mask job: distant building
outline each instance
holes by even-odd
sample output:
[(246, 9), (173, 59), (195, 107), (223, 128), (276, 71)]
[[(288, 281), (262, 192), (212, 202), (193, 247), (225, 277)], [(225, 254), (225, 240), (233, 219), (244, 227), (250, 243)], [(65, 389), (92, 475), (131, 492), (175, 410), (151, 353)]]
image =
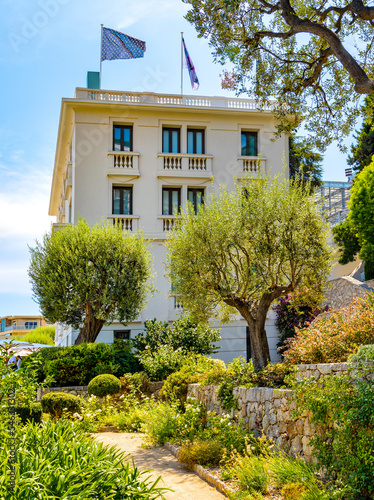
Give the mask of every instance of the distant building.
[(325, 181), (322, 186), (317, 189), (316, 194), (316, 198), (319, 203), (321, 203), (321, 207), (322, 211), (325, 216), (327, 221), (331, 223), (332, 227), (344, 221), (348, 214), (348, 204), (350, 197), (350, 189), (352, 186), (352, 182)]
[[(104, 326), (97, 340), (110, 343), (115, 339), (133, 337), (144, 329), (144, 320), (155, 318), (172, 323), (178, 316), (182, 309), (177, 297), (173, 296), (170, 283), (165, 279), (163, 263), (166, 259), (165, 240), (176, 219), (180, 206), (185, 207), (188, 199), (197, 211), (208, 194), (223, 184), (229, 189), (234, 189), (234, 179), (249, 175), (256, 177), (260, 162), (264, 171), (279, 174), (283, 169), (283, 158), (288, 159), (288, 137), (284, 135), (274, 140), (276, 122), (270, 107), (260, 111), (251, 99), (172, 95), (83, 89), (78, 88), (74, 98), (62, 100), (56, 155), (51, 192), (49, 214), (56, 217), (56, 229), (68, 222), (76, 223), (80, 215), (91, 225), (98, 222), (119, 220), (125, 230), (132, 232), (142, 228), (145, 237), (151, 239), (155, 270), (157, 274), (155, 286), (159, 293), (148, 299), (147, 308), (127, 327), (119, 323)], [(247, 324), (239, 315), (237, 321), (229, 325), (220, 325), (222, 338), (219, 356), (227, 362), (238, 356), (250, 357)], [(79, 332), (59, 325), (56, 330), (57, 345), (72, 345), (75, 341)], [(278, 335), (271, 312), (266, 326), (272, 358), (276, 360)]]
[(47, 323), (43, 316), (5, 316), (0, 318), (0, 338), (4, 338), (14, 336), (23, 335), (36, 328), (42, 326), (47, 326)]

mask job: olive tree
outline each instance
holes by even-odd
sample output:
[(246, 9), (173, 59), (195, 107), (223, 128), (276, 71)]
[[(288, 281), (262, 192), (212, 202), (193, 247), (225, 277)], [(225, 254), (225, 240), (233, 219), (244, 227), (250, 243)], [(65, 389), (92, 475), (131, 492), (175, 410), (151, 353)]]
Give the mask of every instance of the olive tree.
[(131, 234), (117, 226), (97, 224), (91, 227), (81, 218), (76, 225), (68, 224), (62, 229), (52, 231), (44, 236), (42, 243), (37, 241), (35, 248), (30, 248), (31, 256), (29, 275), (35, 300), (39, 303), (44, 316), (51, 323), (57, 322), (81, 329), (76, 343), (95, 341), (103, 326), (116, 320), (127, 323), (135, 319), (145, 305), (147, 296), (151, 289), (150, 281), (151, 273), (151, 258), (144, 239), (140, 233)]
[(269, 348), (265, 328), (267, 313), (274, 300), (304, 285), (322, 293), (331, 264), (331, 251), (327, 242), (328, 230), (310, 194), (310, 187), (303, 185), (301, 181), (259, 176), (258, 180), (245, 179), (236, 184), (236, 190), (230, 192), (223, 187), (217, 195), (213, 194), (197, 215), (190, 204), (182, 213), (175, 228), (167, 241), (167, 273), (185, 308), (197, 319), (204, 320), (216, 318), (226, 322), (230, 319), (230, 314), (239, 312), (248, 324), (250, 331), (250, 343), (255, 370), (265, 367), (270, 359)]

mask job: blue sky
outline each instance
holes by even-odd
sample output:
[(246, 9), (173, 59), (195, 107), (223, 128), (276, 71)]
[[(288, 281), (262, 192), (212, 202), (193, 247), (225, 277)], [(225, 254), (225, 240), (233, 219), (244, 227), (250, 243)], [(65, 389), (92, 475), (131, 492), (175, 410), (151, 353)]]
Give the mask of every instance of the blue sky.
[[(33, 246), (50, 228), (53, 218), (48, 217), (48, 205), (61, 101), (62, 97), (72, 97), (76, 87), (85, 87), (87, 71), (98, 71), (100, 60), (100, 23), (146, 41), (147, 51), (142, 59), (103, 62), (102, 85), (104, 89), (180, 93), (180, 32), (183, 31), (187, 47), (195, 66), (201, 84), (195, 95), (234, 95), (220, 88), (220, 78), (223, 68), (213, 62), (210, 49), (206, 41), (197, 38), (195, 31), (183, 17), (189, 8), (179, 0), (112, 0), (104, 3), (98, 0), (2, 0), (0, 8), (0, 214), (0, 316), (15, 314), (39, 314), (38, 305), (33, 301), (27, 274), (29, 258), (28, 246)], [(324, 162), (324, 180), (345, 180), (346, 157), (333, 145), (327, 151)], [(192, 93), (187, 73), (184, 69), (184, 93)]]

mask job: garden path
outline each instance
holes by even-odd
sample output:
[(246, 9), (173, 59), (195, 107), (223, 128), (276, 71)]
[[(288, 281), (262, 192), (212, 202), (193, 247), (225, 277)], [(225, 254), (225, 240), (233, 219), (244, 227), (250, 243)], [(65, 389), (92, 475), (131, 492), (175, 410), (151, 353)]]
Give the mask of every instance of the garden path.
[(149, 469), (153, 469), (151, 473), (153, 478), (162, 477), (158, 485), (175, 490), (164, 495), (167, 500), (223, 500), (225, 496), (209, 485), (181, 463), (168, 451), (162, 447), (158, 447), (147, 449), (141, 447), (143, 435), (139, 434), (108, 432), (93, 435), (96, 439), (108, 445), (115, 446), (129, 454), (129, 459), (134, 459), (134, 463), (140, 470)]

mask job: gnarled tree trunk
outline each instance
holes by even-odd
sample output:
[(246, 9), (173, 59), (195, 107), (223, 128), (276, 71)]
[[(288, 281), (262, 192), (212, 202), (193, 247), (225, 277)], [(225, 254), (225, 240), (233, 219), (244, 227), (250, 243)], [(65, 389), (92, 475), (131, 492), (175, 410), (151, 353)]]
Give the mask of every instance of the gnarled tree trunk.
[(104, 324), (103, 320), (95, 318), (93, 313), (91, 303), (87, 303), (85, 307), (85, 317), (83, 325), (80, 329), (80, 332), (74, 344), (79, 344), (85, 342), (95, 342), (97, 337), (99, 334)]

